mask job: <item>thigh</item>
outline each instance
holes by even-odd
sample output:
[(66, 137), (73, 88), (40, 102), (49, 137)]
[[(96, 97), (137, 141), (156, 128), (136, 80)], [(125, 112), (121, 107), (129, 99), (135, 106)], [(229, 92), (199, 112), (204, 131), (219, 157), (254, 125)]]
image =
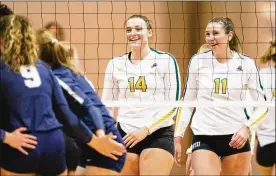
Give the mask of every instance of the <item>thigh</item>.
[(217, 154), (214, 152), (205, 148), (206, 149), (198, 149), (192, 152), (192, 166), (195, 175), (220, 175), (220, 171), (221, 169), (220, 164), (220, 160)]
[(248, 152), (244, 152), (231, 155), (223, 157), (221, 160), (222, 160), (222, 166), (221, 164), (222, 174), (225, 175), (233, 175), (231, 174), (240, 175), (248, 175), (250, 166), (251, 158), (251, 153), (249, 150)]
[(144, 149), (141, 154), (140, 157), (139, 161), (140, 175), (169, 175), (171, 171), (173, 164), (173, 155), (171, 155), (171, 153), (163, 149), (157, 148), (151, 148), (147, 149)]
[(22, 174), (11, 172), (2, 168), (0, 170), (1, 175), (6, 176), (36, 176), (36, 174), (34, 173), (26, 173)]

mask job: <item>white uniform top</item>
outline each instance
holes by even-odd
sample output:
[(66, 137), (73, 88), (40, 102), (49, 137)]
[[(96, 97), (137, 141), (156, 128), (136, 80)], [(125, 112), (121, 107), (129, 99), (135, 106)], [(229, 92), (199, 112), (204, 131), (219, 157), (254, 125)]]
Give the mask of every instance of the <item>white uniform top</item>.
[[(261, 122), (259, 127), (257, 131), (258, 139), (261, 147), (262, 146), (267, 145), (275, 142), (275, 107), (273, 108), (269, 108), (269, 113), (268, 113), (266, 118)], [(265, 68), (260, 70), (260, 76), (262, 84), (264, 88), (267, 99), (269, 101), (275, 102), (275, 96), (276, 92), (275, 85), (275, 68)]]
[[(205, 51), (207, 52), (200, 53), (193, 56), (190, 62), (187, 82), (184, 95), (184, 101), (197, 101), (201, 103), (207, 103), (210, 101), (221, 101), (221, 103), (228, 101), (237, 101), (246, 100), (246, 95), (248, 90), (254, 101), (264, 101), (264, 93), (261, 88), (258, 72), (253, 60), (248, 57), (235, 52), (232, 59), (225, 63), (221, 63), (213, 56), (212, 51)], [(246, 123), (247, 126), (252, 126), (262, 118), (264, 117), (267, 110), (267, 108), (262, 108), (261, 116), (253, 117), (248, 121), (245, 107), (198, 107), (194, 115), (191, 126), (192, 130), (195, 135), (225, 135), (234, 133)], [(178, 115), (175, 136), (183, 136), (191, 118), (192, 108), (180, 108)], [(257, 111), (259, 115), (261, 111)]]
[[(102, 96), (103, 101), (117, 100), (127, 102), (137, 102), (137, 103), (145, 101), (174, 101), (179, 100), (181, 87), (180, 78), (178, 65), (176, 59), (171, 54), (158, 51), (151, 49), (150, 53), (138, 64), (131, 63), (130, 59), (131, 52), (119, 57), (113, 58), (108, 65), (105, 73), (104, 88)], [(127, 133), (137, 130), (142, 127), (147, 127), (151, 133), (158, 129), (172, 125), (174, 123), (173, 118), (177, 112), (177, 108), (152, 107), (121, 107), (119, 110), (117, 120), (120, 124), (123, 130)]]

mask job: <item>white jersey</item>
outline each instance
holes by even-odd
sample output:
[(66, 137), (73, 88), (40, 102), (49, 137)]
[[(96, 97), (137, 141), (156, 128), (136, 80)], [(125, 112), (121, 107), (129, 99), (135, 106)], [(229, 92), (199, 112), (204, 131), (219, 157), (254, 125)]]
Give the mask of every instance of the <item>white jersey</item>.
[[(248, 57), (235, 52), (232, 59), (225, 63), (220, 63), (213, 55), (211, 50), (193, 56), (190, 62), (189, 67), (188, 78), (185, 90), (184, 101), (197, 101), (201, 103), (207, 103), (211, 101), (223, 102), (228, 101), (245, 101), (247, 92), (248, 91), (254, 101), (265, 101), (263, 92), (260, 85), (258, 72), (253, 60)], [(259, 116), (247, 120), (248, 116), (244, 107), (197, 107), (191, 125), (192, 130), (195, 135), (224, 135), (236, 133), (244, 124), (251, 126), (264, 117), (267, 112), (267, 108), (261, 108), (263, 109), (261, 117)], [(192, 110), (191, 108), (180, 108), (178, 116), (177, 125), (175, 133), (175, 136), (183, 136), (191, 118)]]
[[(170, 54), (151, 49), (150, 53), (138, 64), (133, 64), (130, 59), (131, 52), (119, 57), (113, 58), (108, 65), (105, 73), (104, 88), (102, 96), (103, 101), (117, 100), (125, 102), (138, 102), (149, 101), (153, 102), (164, 101), (177, 101), (179, 98), (181, 87), (180, 78), (178, 65), (176, 59)], [(173, 118), (177, 112), (177, 108), (152, 107), (121, 107), (119, 110), (117, 120), (120, 124), (123, 130), (127, 133), (134, 131), (146, 126), (151, 133), (158, 129), (172, 125), (174, 123)]]
[[(262, 146), (267, 145), (275, 142), (275, 107), (273, 108), (269, 108), (269, 113), (268, 113), (266, 118), (261, 122), (259, 127), (257, 131), (258, 139), (261, 147)], [(270, 101), (275, 102), (275, 96), (276, 92), (275, 85), (275, 68), (265, 68), (260, 70), (260, 76), (262, 84), (264, 88), (267, 100)]]

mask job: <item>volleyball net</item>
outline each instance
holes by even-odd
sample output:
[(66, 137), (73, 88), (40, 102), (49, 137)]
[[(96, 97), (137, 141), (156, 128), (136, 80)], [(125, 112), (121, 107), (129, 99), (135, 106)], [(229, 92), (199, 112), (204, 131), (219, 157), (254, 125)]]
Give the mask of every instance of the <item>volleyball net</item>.
[[(100, 97), (104, 88), (104, 82), (105, 70), (108, 63), (113, 57), (120, 56), (130, 51), (125, 34), (125, 22), (128, 17), (134, 14), (141, 14), (146, 16), (152, 21), (153, 31), (153, 35), (150, 41), (150, 47), (154, 48), (161, 51), (168, 52), (175, 56), (180, 70), (180, 77), (182, 84), (181, 94), (184, 91), (189, 60), (198, 50), (202, 44), (205, 44), (205, 30), (206, 26), (211, 19), (215, 17), (227, 17), (231, 18), (235, 26), (235, 30), (241, 42), (241, 53), (248, 55), (258, 63), (258, 59), (265, 51), (268, 47), (271, 40), (275, 40), (275, 1), (103, 1), (12, 1), (2, 1), (0, 2), (7, 5), (17, 14), (28, 16), (32, 22), (35, 29), (43, 28), (48, 22), (57, 22), (61, 25), (57, 27), (63, 30), (61, 34), (59, 31), (57, 35), (65, 34), (63, 39), (71, 44), (77, 49), (80, 68), (84, 73), (88, 79), (92, 81)], [(143, 101), (138, 103), (125, 100), (124, 102), (117, 102), (113, 101), (105, 102), (107, 106), (172, 106), (176, 107), (185, 106), (193, 107), (204, 106), (258, 106), (275, 107), (275, 101), (264, 102), (244, 101), (233, 102), (229, 101), (225, 102), (184, 102), (180, 101), (160, 102), (149, 102)]]

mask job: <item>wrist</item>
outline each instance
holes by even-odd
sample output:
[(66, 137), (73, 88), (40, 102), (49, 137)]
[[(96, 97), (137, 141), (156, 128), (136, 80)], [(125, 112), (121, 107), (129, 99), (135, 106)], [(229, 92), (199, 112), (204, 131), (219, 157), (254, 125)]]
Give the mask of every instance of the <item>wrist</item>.
[(95, 148), (96, 144), (97, 146), (98, 137), (97, 136), (93, 134), (91, 140), (86, 144), (93, 148)]
[(251, 128), (247, 125), (246, 124), (242, 127), (250, 134), (251, 134)]
[(9, 139), (11, 135), (11, 133), (7, 132), (5, 132), (3, 140), (3, 143), (8, 144), (9, 143)]
[(176, 136), (178, 137), (174, 137), (174, 141), (177, 142), (179, 142), (180, 144), (182, 137), (180, 136)]
[(148, 128), (146, 127), (144, 127), (143, 130), (147, 136), (150, 135), (150, 132)]

